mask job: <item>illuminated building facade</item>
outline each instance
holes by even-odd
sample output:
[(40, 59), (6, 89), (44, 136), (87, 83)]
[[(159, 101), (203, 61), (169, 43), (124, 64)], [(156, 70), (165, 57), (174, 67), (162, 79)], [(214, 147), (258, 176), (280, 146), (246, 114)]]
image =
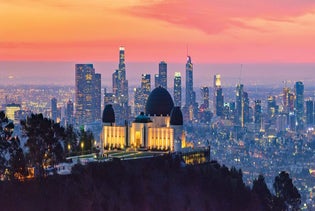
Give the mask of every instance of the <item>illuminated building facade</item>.
[(17, 119), (16, 112), (17, 112), (21, 110), (21, 106), (20, 104), (10, 103), (12, 104), (7, 104), (5, 110), (5, 114), (8, 119), (13, 121), (15, 124), (19, 122), (18, 117)]
[(181, 107), (182, 95), (181, 77), (181, 76), (180, 72), (175, 72), (174, 81), (174, 102), (175, 106), (177, 106)]
[(217, 75), (214, 75), (213, 88), (214, 86), (213, 93), (213, 104), (214, 114), (217, 116), (223, 116), (224, 103), (224, 99), (223, 92), (221, 85), (221, 76), (219, 74), (215, 74)]
[(82, 125), (100, 120), (101, 106), (101, 75), (96, 73), (94, 68), (92, 64), (76, 64), (75, 67), (75, 99), (76, 100), (75, 107), (75, 116), (77, 125)]
[(101, 137), (102, 149), (121, 148), (132, 147), (130, 148), (140, 149), (140, 148), (152, 150), (158, 150), (176, 152), (181, 150), (184, 131), (183, 130), (183, 120), (182, 113), (179, 107), (175, 107), (172, 99), (167, 90), (159, 86), (158, 88), (154, 89), (147, 100), (145, 113), (141, 112), (130, 125), (120, 126), (115, 126), (115, 113), (113, 107), (110, 105), (106, 105), (103, 114), (103, 127)]
[(151, 75), (149, 74), (142, 74), (141, 83), (141, 87), (135, 89), (135, 95), (134, 102), (135, 114), (137, 115), (141, 112), (145, 110), (145, 105), (151, 91)]
[(128, 104), (129, 99), (128, 86), (128, 81), (126, 78), (125, 56), (125, 48), (121, 46), (119, 49), (119, 60), (118, 69), (113, 72), (112, 76), (113, 96), (115, 104), (115, 108), (119, 111), (117, 113), (118, 121), (119, 119), (118, 124), (124, 124), (125, 121), (129, 119), (130, 112), (130, 108)]

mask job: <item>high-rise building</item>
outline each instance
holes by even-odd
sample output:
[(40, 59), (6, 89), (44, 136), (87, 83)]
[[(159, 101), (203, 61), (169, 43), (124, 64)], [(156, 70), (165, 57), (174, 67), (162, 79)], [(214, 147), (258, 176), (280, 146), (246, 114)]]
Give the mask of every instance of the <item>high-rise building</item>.
[(118, 69), (114, 71), (113, 76), (112, 74), (113, 90), (113, 94), (115, 105), (113, 105), (117, 111), (118, 111), (116, 116), (117, 120), (117, 124), (124, 124), (125, 121), (129, 119), (130, 109), (129, 105), (128, 104), (129, 98), (128, 85), (128, 81), (126, 78), (125, 57), (125, 48), (121, 46), (119, 49), (119, 60)]
[(313, 126), (314, 124), (314, 101), (310, 100), (307, 100), (306, 103), (306, 124), (309, 126)]
[(295, 107), (294, 103), (295, 101), (295, 97), (294, 93), (289, 92), (288, 95), (288, 108), (287, 108), (289, 113), (292, 112), (294, 112), (294, 107)]
[(182, 91), (181, 82), (181, 76), (180, 72), (175, 72), (174, 81), (174, 102), (175, 106), (181, 107), (182, 92), (181, 89)]
[(52, 98), (51, 101), (51, 119), (55, 122), (57, 122), (58, 111), (57, 106), (57, 100), (56, 98)]
[(261, 100), (255, 100), (254, 113), (254, 120), (255, 124), (259, 124), (257, 125), (261, 124), (262, 112)]
[(101, 103), (102, 105), (101, 98), (101, 74), (97, 73), (95, 73), (94, 85), (95, 89), (94, 96), (95, 103), (94, 101), (95, 111), (95, 119), (97, 120), (101, 120)]
[(167, 89), (167, 63), (165, 61), (161, 61), (159, 64), (159, 85), (164, 88)]
[(89, 123), (100, 120), (101, 105), (101, 99), (100, 101), (101, 96), (100, 91), (101, 90), (100, 83), (101, 78), (100, 74), (96, 74), (94, 69), (93, 64), (75, 64), (75, 85), (76, 89), (75, 94), (76, 98), (75, 109), (76, 124), (80, 126)]
[(243, 92), (244, 103), (243, 108), (244, 112), (243, 110), (243, 119), (244, 117), (243, 121), (244, 125), (246, 123), (249, 123), (251, 119), (250, 116), (250, 111), (251, 109), (249, 103), (249, 99), (248, 94), (247, 92)]
[(295, 94), (296, 98), (295, 103), (295, 109), (297, 130), (303, 129), (304, 125), (304, 119), (303, 121), (304, 115), (304, 84), (300, 81), (299, 81), (295, 83)]
[(275, 96), (268, 96), (267, 103), (267, 111), (268, 117), (269, 119), (274, 118), (277, 113), (278, 115), (278, 110), (279, 106), (277, 105)]
[(143, 93), (146, 95), (144, 97), (147, 99), (150, 94), (151, 90), (151, 75), (149, 74), (142, 74), (141, 83), (141, 88), (143, 89)]
[(154, 76), (155, 88), (159, 87), (160, 85), (160, 81), (159, 74), (155, 74)]
[(202, 106), (201, 104), (202, 109), (207, 110), (209, 110), (209, 88), (207, 86), (203, 86), (201, 89), (201, 93), (203, 102)]
[(214, 86), (213, 93), (213, 104), (214, 114), (218, 116), (223, 116), (224, 102), (224, 98), (222, 89), (221, 84), (221, 77), (218, 73), (217, 75), (214, 75), (213, 88)]
[(184, 109), (183, 108), (184, 114), (184, 119), (187, 120), (191, 121), (198, 116), (198, 105), (196, 102), (196, 95), (193, 89), (193, 64), (190, 56), (187, 57), (186, 68), (186, 92), (185, 99), (186, 103)]
[(235, 118), (234, 118), (236, 126), (237, 125), (244, 126), (244, 97), (243, 84), (238, 84), (236, 88), (236, 102), (235, 107), (236, 105), (235, 112)]
[(188, 55), (186, 65), (186, 97), (185, 95), (186, 105), (187, 107), (192, 106), (194, 103), (194, 98), (193, 81), (193, 66), (190, 55), (189, 57)]
[(143, 107), (143, 94), (142, 89), (138, 87), (134, 89), (134, 115), (136, 116), (140, 114), (140, 112), (143, 112), (145, 107), (144, 105)]
[(135, 96), (134, 103), (135, 111), (135, 115), (139, 115), (140, 113), (145, 111), (145, 108), (146, 102), (150, 94), (151, 90), (151, 75), (149, 74), (142, 74), (141, 83), (141, 87), (135, 89)]
[(283, 111), (284, 113), (288, 113), (289, 111), (289, 99), (290, 89), (288, 87), (284, 87), (283, 90)]
[(20, 122), (19, 121), (17, 117), (16, 113), (21, 110), (21, 106), (20, 104), (10, 103), (11, 104), (7, 104), (5, 108), (5, 114), (8, 119), (13, 121), (15, 125), (16, 124)]
[(66, 125), (73, 125), (74, 123), (74, 106), (72, 101), (70, 99), (67, 103), (66, 108)]

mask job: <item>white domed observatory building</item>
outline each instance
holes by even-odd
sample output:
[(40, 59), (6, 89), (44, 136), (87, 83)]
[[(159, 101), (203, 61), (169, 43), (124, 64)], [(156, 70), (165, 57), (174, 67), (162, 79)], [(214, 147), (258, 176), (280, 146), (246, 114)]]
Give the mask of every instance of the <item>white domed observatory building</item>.
[(103, 114), (103, 128), (101, 134), (101, 149), (123, 149), (128, 148), (163, 151), (180, 152), (182, 148), (182, 141), (185, 141), (185, 133), (183, 129), (183, 116), (180, 107), (174, 107), (174, 103), (171, 96), (167, 90), (161, 87), (156, 87), (151, 93), (148, 98), (146, 105), (146, 111), (140, 113), (131, 124), (130, 126), (115, 126), (115, 114), (111, 105), (106, 105)]

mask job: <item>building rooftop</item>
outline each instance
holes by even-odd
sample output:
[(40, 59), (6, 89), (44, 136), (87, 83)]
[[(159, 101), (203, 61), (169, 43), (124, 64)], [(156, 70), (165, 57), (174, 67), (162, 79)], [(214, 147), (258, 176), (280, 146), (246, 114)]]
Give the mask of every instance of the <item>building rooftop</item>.
[(146, 114), (152, 116), (156, 115), (157, 116), (170, 116), (171, 110), (173, 109), (174, 105), (172, 97), (166, 89), (162, 87), (157, 87), (150, 94), (146, 104)]

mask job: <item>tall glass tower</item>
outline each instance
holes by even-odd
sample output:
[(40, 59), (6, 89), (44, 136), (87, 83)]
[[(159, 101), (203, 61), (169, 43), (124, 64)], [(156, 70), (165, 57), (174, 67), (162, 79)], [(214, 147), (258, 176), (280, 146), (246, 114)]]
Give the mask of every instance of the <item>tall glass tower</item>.
[(100, 120), (101, 116), (101, 75), (95, 73), (95, 68), (94, 70), (93, 64), (75, 64), (75, 79), (76, 77), (75, 84), (76, 89), (75, 92), (75, 112), (76, 124), (79, 126), (96, 121), (96, 120)]
[(295, 106), (296, 122), (297, 128), (295, 129), (299, 130), (303, 129), (304, 125), (304, 119), (303, 121), (304, 113), (304, 84), (300, 81), (299, 81), (295, 83), (295, 97), (296, 95)]
[(51, 101), (51, 118), (56, 124), (57, 120), (58, 113), (57, 106), (57, 100), (56, 98), (52, 98)]
[(175, 72), (174, 81), (174, 102), (175, 106), (177, 106), (181, 107), (182, 93), (181, 80), (181, 76), (180, 72)]
[(221, 84), (221, 77), (218, 73), (217, 75), (214, 75), (214, 79), (213, 84), (214, 88), (213, 93), (213, 104), (214, 114), (218, 116), (223, 116), (224, 102), (224, 98), (222, 89)]
[(119, 46), (119, 60), (118, 69), (112, 74), (113, 90), (113, 96), (115, 104), (116, 105), (113, 105), (117, 111), (117, 115), (116, 118), (117, 124), (124, 124), (125, 120), (129, 120), (130, 108), (128, 104), (129, 99), (128, 80), (126, 80), (126, 76), (125, 57), (125, 48), (121, 46), (120, 48)]
[(209, 108), (209, 88), (207, 86), (203, 86), (201, 89), (201, 92), (203, 103), (202, 105), (203, 109), (208, 110)]
[(235, 122), (236, 124), (241, 126), (242, 128), (244, 125), (244, 97), (243, 84), (238, 84), (236, 88), (236, 107), (235, 118)]
[(194, 94), (195, 96), (193, 89), (193, 66), (190, 55), (189, 57), (188, 55), (186, 65), (186, 94), (185, 98), (186, 104), (187, 107), (192, 106), (194, 103)]
[(161, 61), (159, 64), (159, 85), (164, 88), (167, 89), (167, 63), (165, 61)]

